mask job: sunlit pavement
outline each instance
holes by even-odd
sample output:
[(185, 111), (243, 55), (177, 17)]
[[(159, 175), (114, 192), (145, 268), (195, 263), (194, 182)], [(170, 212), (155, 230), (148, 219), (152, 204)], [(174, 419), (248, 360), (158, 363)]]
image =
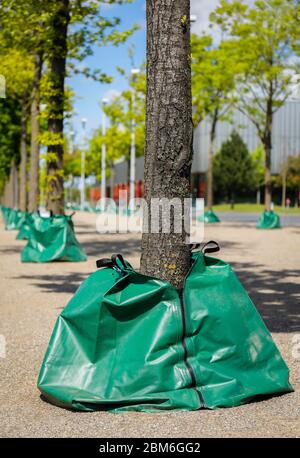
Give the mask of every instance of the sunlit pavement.
[(0, 226), (0, 251), (1, 257), (0, 334), (6, 343), (4, 355), (0, 353), (0, 436), (41, 437), (238, 437), (300, 436), (300, 350), (293, 341), (300, 332), (300, 227), (293, 225), (279, 230), (265, 231), (256, 230), (254, 222), (245, 220), (227, 221), (224, 213), (223, 223), (205, 227), (205, 240), (219, 240), (221, 247), (220, 257), (232, 263), (238, 275), (263, 317), (291, 370), (291, 380), (297, 392), (234, 408), (215, 411), (179, 412), (156, 414), (140, 414), (76, 413), (55, 407), (41, 400), (36, 385), (37, 376), (56, 318), (81, 282), (94, 270), (96, 259), (120, 252), (138, 269), (141, 237), (133, 234), (113, 235), (98, 234), (95, 229), (96, 215), (79, 212), (73, 217), (78, 238), (88, 254), (88, 262), (79, 263), (20, 264), (20, 252), (25, 242), (15, 240), (16, 232), (4, 232), (2, 220)]

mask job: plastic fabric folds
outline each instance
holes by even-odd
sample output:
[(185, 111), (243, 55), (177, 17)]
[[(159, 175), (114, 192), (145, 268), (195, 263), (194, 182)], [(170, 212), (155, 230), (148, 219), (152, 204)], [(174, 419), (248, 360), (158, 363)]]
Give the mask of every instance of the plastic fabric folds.
[(26, 213), (16, 209), (4, 208), (2, 208), (2, 212), (4, 220), (6, 230), (18, 230), (23, 222), (25, 218)]
[(217, 223), (221, 221), (220, 220), (216, 214), (214, 213), (212, 209), (210, 209), (206, 211), (203, 216), (199, 217), (198, 220), (207, 224), (213, 223)]
[(36, 262), (67, 261), (77, 262), (87, 260), (86, 255), (77, 240), (75, 234), (71, 216), (57, 215), (46, 218), (37, 215), (33, 215), (25, 221), (28, 225), (28, 241), (21, 253), (21, 262)]
[(277, 214), (273, 211), (269, 211), (265, 210), (261, 215), (257, 224), (257, 229), (277, 229), (281, 227), (279, 214)]
[(288, 369), (256, 309), (229, 264), (198, 251), (192, 255), (192, 267), (186, 279), (183, 292), (179, 293), (172, 285), (159, 279), (141, 275), (119, 256), (97, 262), (100, 268), (85, 280), (60, 315), (55, 326), (38, 378), (38, 388), (49, 401), (59, 406), (84, 411), (104, 410), (119, 412), (131, 410), (149, 412), (168, 410), (196, 410), (202, 408), (232, 407), (245, 403), (258, 396), (292, 391)]

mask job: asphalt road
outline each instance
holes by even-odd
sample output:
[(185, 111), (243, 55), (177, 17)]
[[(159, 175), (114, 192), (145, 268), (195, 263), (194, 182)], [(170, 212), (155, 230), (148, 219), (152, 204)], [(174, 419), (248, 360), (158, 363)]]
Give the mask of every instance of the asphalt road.
[[(219, 240), (221, 247), (220, 257), (230, 262), (263, 317), (291, 371), (291, 380), (296, 392), (237, 407), (212, 411), (178, 412), (151, 414), (132, 413), (112, 414), (103, 412), (87, 413), (76, 413), (56, 407), (42, 400), (36, 387), (38, 373), (57, 316), (80, 284), (95, 268), (95, 260), (120, 251), (137, 269), (139, 265), (140, 237), (133, 235), (99, 235), (95, 229), (96, 215), (78, 212), (74, 218), (78, 238), (88, 255), (88, 262), (81, 263), (21, 264), (20, 253), (25, 242), (15, 240), (16, 232), (6, 232), (0, 221), (0, 334), (6, 343), (6, 357), (0, 357), (0, 437), (142, 437), (146, 438), (165, 437), (300, 437), (300, 352), (295, 351), (295, 339), (300, 338), (300, 227), (293, 226), (271, 231), (257, 231), (253, 222), (226, 221), (225, 212), (221, 224), (205, 226), (205, 240)], [(247, 216), (238, 213), (238, 218)]]

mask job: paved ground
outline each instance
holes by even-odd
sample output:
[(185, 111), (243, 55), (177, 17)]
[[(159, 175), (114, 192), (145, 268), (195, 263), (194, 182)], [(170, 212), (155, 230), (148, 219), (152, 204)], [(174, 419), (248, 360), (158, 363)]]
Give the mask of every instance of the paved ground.
[(266, 231), (257, 231), (252, 223), (226, 222), (206, 228), (205, 238), (218, 240), (222, 246), (221, 257), (233, 263), (237, 273), (263, 316), (291, 370), (291, 379), (296, 391), (290, 394), (236, 408), (194, 412), (159, 414), (141, 414), (75, 413), (55, 407), (42, 401), (36, 388), (36, 381), (40, 365), (56, 318), (81, 281), (95, 269), (95, 259), (121, 251), (137, 268), (139, 256), (139, 239), (134, 236), (100, 236), (95, 231), (95, 215), (78, 213), (75, 217), (78, 237), (89, 255), (87, 263), (54, 263), (45, 265), (21, 264), (19, 258), (24, 242), (15, 240), (15, 232), (5, 232), (1, 221), (0, 228), (1, 275), (0, 280), (0, 334), (5, 336), (7, 343), (7, 355), (5, 359), (0, 358), (0, 436), (8, 437), (207, 437), (300, 437), (300, 349), (298, 360), (292, 357), (292, 338), (300, 332), (300, 227), (286, 227), (282, 230)]

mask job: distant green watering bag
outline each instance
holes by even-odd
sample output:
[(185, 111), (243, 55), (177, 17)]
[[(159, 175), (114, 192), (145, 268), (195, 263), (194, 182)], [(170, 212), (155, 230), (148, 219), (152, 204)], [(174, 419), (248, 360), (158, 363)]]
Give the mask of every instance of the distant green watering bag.
[(1, 210), (3, 219), (5, 226), (6, 226), (10, 212), (11, 212), (11, 209), (7, 207), (3, 206), (1, 206)]
[(86, 411), (104, 410), (113, 412), (132, 411), (195, 410), (203, 408), (233, 407), (247, 402), (258, 396), (292, 391), (288, 369), (256, 309), (228, 263), (205, 254), (218, 250), (218, 245), (213, 241), (202, 250), (192, 254), (192, 265), (181, 293), (166, 281), (140, 274), (118, 255), (97, 262), (99, 269), (84, 281), (58, 318), (38, 377), (38, 387), (44, 397), (54, 404), (71, 409)]
[(208, 209), (203, 215), (198, 218), (198, 220), (207, 224), (213, 223), (217, 223), (221, 221), (220, 220), (218, 216), (216, 215), (212, 209)]
[(281, 227), (279, 214), (277, 214), (273, 211), (269, 211), (265, 210), (261, 215), (257, 224), (257, 229), (277, 229)]
[(13, 209), (9, 209), (6, 211), (5, 218), (5, 229), (8, 230), (18, 230), (20, 227), (25, 218), (26, 213), (19, 210)]
[(38, 215), (28, 218), (27, 223), (29, 227), (29, 236), (27, 244), (21, 252), (21, 262), (36, 262), (41, 263), (55, 261), (71, 261), (73, 262), (86, 261), (87, 257), (76, 238), (72, 221), (72, 216), (60, 215), (56, 215), (45, 218)]

